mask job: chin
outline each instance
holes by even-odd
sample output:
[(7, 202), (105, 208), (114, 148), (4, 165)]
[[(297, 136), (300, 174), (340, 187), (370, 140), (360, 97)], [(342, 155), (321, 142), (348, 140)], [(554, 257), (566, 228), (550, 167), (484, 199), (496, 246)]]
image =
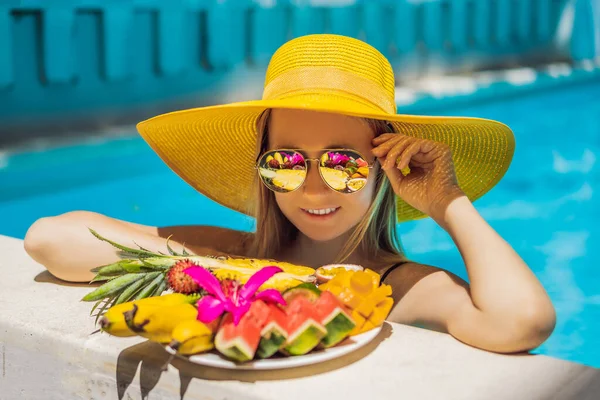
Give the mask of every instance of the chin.
[(312, 229), (303, 229), (299, 227), (299, 230), (306, 236), (310, 239), (314, 241), (322, 242), (326, 242), (335, 239), (345, 233), (347, 231), (336, 231), (320, 229), (315, 229), (313, 226)]

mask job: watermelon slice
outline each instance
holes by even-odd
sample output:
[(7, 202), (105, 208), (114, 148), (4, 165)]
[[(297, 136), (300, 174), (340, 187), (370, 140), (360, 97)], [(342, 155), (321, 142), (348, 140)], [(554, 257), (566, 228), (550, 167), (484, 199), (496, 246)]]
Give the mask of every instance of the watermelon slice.
[(215, 346), (217, 350), (230, 359), (240, 362), (249, 361), (253, 359), (261, 339), (261, 334), (262, 330), (268, 321), (270, 313), (270, 308), (262, 301), (258, 300), (253, 302), (248, 312), (246, 312), (240, 320), (237, 326), (234, 324), (232, 314), (228, 313), (223, 317), (223, 320), (215, 338)]
[(289, 355), (302, 355), (307, 353), (314, 349), (327, 334), (327, 330), (322, 324), (318, 322), (319, 318), (313, 302), (306, 297), (295, 293), (292, 301), (287, 304), (286, 311), (288, 319), (287, 326), (289, 335), (281, 351)]
[(315, 306), (320, 323), (324, 325), (327, 330), (327, 335), (321, 340), (321, 345), (326, 348), (334, 346), (346, 338), (355, 327), (355, 323), (346, 310), (342, 302), (330, 292), (324, 290), (316, 302)]
[(269, 320), (263, 328), (261, 332), (261, 337), (256, 355), (260, 358), (269, 358), (279, 350), (284, 344), (288, 337), (287, 324), (287, 315), (277, 304), (268, 304), (270, 311)]

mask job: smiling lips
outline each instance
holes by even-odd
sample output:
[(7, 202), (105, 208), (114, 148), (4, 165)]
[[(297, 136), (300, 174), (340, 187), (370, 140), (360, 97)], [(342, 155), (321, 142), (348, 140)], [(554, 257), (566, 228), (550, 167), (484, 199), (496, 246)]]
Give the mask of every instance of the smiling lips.
[(337, 212), (340, 208), (341, 207), (335, 207), (333, 208), (312, 209), (302, 209), (304, 212), (312, 216), (318, 217), (327, 216), (331, 215)]

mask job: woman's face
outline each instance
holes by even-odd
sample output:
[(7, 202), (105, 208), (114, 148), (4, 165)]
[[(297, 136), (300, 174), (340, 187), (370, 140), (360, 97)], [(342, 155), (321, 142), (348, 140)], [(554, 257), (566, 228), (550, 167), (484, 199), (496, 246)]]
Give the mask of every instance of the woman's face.
[[(345, 194), (334, 191), (322, 179), (317, 168), (317, 162), (309, 161), (308, 175), (302, 186), (291, 193), (275, 193), (277, 204), (285, 216), (306, 236), (315, 241), (328, 241), (345, 233), (359, 222), (365, 215), (374, 196), (376, 170), (371, 171), (367, 184), (363, 189), (355, 193)], [(301, 110), (273, 109), (271, 115), (268, 129), (269, 135), (269, 149), (301, 149), (308, 158), (319, 158), (325, 149), (336, 148), (348, 148), (360, 152), (368, 163), (372, 164), (375, 158), (371, 152), (374, 133), (366, 121), (356, 118), (342, 115)], [(313, 215), (309, 211), (333, 209), (336, 210), (325, 215)]]

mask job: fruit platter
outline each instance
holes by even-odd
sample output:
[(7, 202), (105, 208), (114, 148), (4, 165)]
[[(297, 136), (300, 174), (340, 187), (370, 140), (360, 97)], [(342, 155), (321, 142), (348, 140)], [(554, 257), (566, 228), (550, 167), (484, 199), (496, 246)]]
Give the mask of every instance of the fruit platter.
[(104, 283), (85, 296), (82, 301), (95, 302), (91, 314), (95, 316), (101, 332), (118, 337), (139, 336), (160, 344), (174, 357), (182, 357), (199, 364), (222, 368), (243, 369), (277, 369), (317, 363), (341, 356), (367, 344), (377, 336), (393, 305), (391, 286), (380, 283), (380, 275), (371, 270), (352, 265), (331, 265), (316, 269), (272, 260), (200, 256), (174, 252), (167, 242), (168, 254), (157, 253), (141, 248), (137, 249), (126, 247), (111, 241), (90, 230), (98, 239), (108, 242), (120, 250), (125, 258), (116, 263), (95, 268), (96, 275), (92, 281)]

